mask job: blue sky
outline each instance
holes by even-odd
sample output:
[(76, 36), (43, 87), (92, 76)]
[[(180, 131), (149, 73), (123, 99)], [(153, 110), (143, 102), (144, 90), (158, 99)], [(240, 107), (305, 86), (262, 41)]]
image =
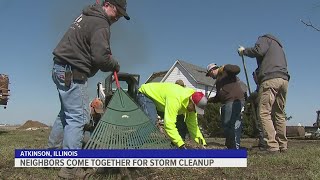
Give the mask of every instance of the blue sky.
[[(278, 0), (260, 1), (247, 0), (239, 1), (235, 0), (215, 1), (210, 0), (192, 1), (185, 0), (141, 1), (128, 0), (128, 6), (127, 11), (131, 18), (130, 22), (122, 19), (112, 26), (111, 45), (114, 56), (119, 60), (122, 72), (136, 73), (141, 75), (141, 82), (145, 81), (152, 72), (166, 70), (178, 59), (203, 67), (210, 63), (239, 65), (243, 69), (241, 60), (236, 51), (239, 44), (246, 47), (253, 46), (258, 36), (267, 33), (271, 33), (280, 39), (284, 45), (291, 77), (287, 99), (286, 113), (294, 117), (288, 123), (294, 125), (300, 122), (305, 125), (311, 125), (316, 119), (316, 110), (320, 109), (319, 98), (318, 70), (320, 65), (319, 54), (320, 33), (302, 24), (299, 19), (310, 20), (316, 25), (320, 25), (320, 2), (315, 0), (301, 1)], [(6, 110), (0, 108), (0, 123), (20, 124), (30, 119), (40, 121), (52, 125), (59, 110), (59, 101), (57, 92), (51, 79), (52, 57), (52, 51), (71, 23), (80, 13), (84, 6), (94, 3), (94, 0), (58, 0), (52, 1), (34, 0), (30, 1), (6, 0), (0, 0), (0, 20), (1, 24), (0, 43), (1, 56), (0, 61), (0, 73), (8, 74), (10, 78), (11, 97)], [(108, 74), (101, 72), (89, 80), (90, 96), (95, 97), (96, 82), (103, 80)], [(249, 74), (256, 68), (256, 60), (246, 57), (246, 63)], [(238, 76), (245, 82), (244, 70)], [(251, 88), (253, 89), (255, 83), (251, 80)]]

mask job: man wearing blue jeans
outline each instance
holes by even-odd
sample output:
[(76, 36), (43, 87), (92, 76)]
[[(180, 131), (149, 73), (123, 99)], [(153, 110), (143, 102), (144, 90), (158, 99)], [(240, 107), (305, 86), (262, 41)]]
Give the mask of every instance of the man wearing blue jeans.
[(79, 149), (82, 145), (83, 131), (82, 131), (84, 124), (86, 124), (90, 118), (89, 113), (89, 100), (86, 80), (72, 80), (72, 81), (69, 87), (65, 87), (65, 73), (68, 72), (71, 67), (70, 65), (63, 65), (55, 63), (53, 67), (52, 78), (57, 88), (59, 94), (59, 98), (61, 103), (61, 108), (59, 113), (53, 126), (50, 134), (48, 143), (48, 147), (52, 148), (56, 148), (63, 147), (63, 149)]
[(216, 80), (216, 88), (217, 92), (215, 97), (209, 98), (208, 102), (210, 103), (222, 102), (221, 113), (221, 118), (222, 124), (224, 131), (224, 135), (226, 139), (225, 144), (228, 149), (240, 149), (240, 141), (242, 128), (242, 124), (241, 111), (244, 104), (244, 95), (245, 93), (241, 87), (241, 83), (237, 76), (240, 72), (240, 68), (236, 65), (228, 64), (220, 67), (213, 63), (207, 66), (207, 72), (206, 76), (209, 76)]
[(221, 114), (222, 126), (224, 130), (224, 134), (226, 139), (225, 144), (226, 145), (228, 149), (239, 149), (240, 147), (240, 141), (242, 129), (242, 127), (241, 110), (243, 106), (243, 101), (239, 100), (235, 100), (235, 101), (226, 102), (225, 104), (222, 104), (221, 109)]
[[(87, 84), (87, 79), (95, 75), (99, 69), (104, 72), (114, 71), (119, 72), (120, 66), (117, 61), (112, 55), (110, 47), (110, 26), (122, 17), (128, 20), (131, 19), (126, 12), (126, 0), (105, 0), (100, 4), (96, 4), (86, 7), (78, 18), (76, 18), (53, 52), (54, 58), (54, 64), (52, 73), (52, 77), (58, 92), (61, 105), (60, 111), (52, 128), (48, 142), (48, 148), (58, 148), (62, 146), (63, 149), (81, 149), (84, 130), (84, 126), (89, 120), (89, 102)], [(68, 168), (64, 167), (59, 170), (58, 176), (65, 179), (84, 178), (87, 174), (82, 168)]]

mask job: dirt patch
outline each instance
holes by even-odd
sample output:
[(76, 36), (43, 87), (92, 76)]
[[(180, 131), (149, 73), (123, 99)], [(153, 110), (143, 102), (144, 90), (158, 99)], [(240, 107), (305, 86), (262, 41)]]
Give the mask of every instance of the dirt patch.
[(47, 128), (49, 127), (45, 124), (38, 121), (35, 121), (30, 120), (26, 121), (23, 125), (16, 129), (22, 129), (37, 128)]

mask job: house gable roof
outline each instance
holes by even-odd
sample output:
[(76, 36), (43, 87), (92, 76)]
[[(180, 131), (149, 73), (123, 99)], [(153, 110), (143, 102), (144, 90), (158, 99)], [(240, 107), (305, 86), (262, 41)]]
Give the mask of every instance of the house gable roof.
[(192, 64), (186, 62), (181, 60), (177, 60), (170, 69), (167, 73), (163, 78), (162, 81), (167, 78), (178, 62), (183, 68), (184, 68), (195, 81), (199, 84), (208, 85), (206, 86), (211, 86), (214, 84), (214, 80), (210, 77), (206, 77), (206, 69)]
[(155, 82), (161, 82), (161, 81), (168, 71), (162, 71), (158, 72), (154, 72), (146, 81), (146, 83)]

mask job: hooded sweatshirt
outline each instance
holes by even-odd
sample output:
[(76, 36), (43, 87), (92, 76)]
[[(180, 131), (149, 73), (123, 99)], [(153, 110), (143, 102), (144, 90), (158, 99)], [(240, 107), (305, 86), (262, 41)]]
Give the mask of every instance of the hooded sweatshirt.
[(99, 69), (104, 72), (111, 71), (114, 69), (118, 62), (110, 55), (112, 55), (110, 47), (110, 27), (111, 23), (107, 15), (103, 9), (101, 5), (92, 5), (85, 8), (80, 16), (76, 18), (54, 50), (53, 53), (56, 58), (53, 60), (58, 63), (69, 64), (73, 67), (87, 74), (88, 77), (93, 77)]
[(246, 86), (247, 85), (243, 85), (243, 84), (237, 76), (240, 72), (240, 67), (236, 65), (227, 64), (219, 68), (218, 73), (216, 80), (216, 87), (217, 91), (215, 97), (209, 99), (208, 102), (212, 102), (214, 103), (219, 102), (223, 104), (234, 101), (238, 100), (243, 101), (244, 99), (245, 92), (247, 91)]
[(280, 42), (277, 38), (270, 34), (265, 34), (267, 35), (260, 36), (255, 44), (255, 46), (251, 48), (245, 48), (244, 52), (244, 55), (254, 58), (252, 57), (256, 57), (259, 72), (257, 78), (258, 76), (258, 83), (260, 84), (264, 81), (269, 79), (278, 78), (282, 78), (286, 80), (289, 80), (290, 78), (287, 67), (287, 62), (283, 48), (282, 44)]
[(186, 118), (185, 119), (186, 124), (189, 132), (192, 139), (199, 144), (201, 139), (205, 146), (206, 143), (200, 130), (198, 126), (197, 116), (196, 112), (189, 112), (187, 109), (191, 95), (195, 92), (193, 89), (184, 87), (173, 83), (149, 83), (147, 84), (143, 84), (138, 91), (145, 95), (153, 101), (156, 106), (157, 110), (164, 113), (164, 128), (169, 137), (170, 137), (171, 141), (179, 147), (184, 144), (185, 144), (178, 131), (176, 127), (177, 115), (180, 114), (184, 114)]

